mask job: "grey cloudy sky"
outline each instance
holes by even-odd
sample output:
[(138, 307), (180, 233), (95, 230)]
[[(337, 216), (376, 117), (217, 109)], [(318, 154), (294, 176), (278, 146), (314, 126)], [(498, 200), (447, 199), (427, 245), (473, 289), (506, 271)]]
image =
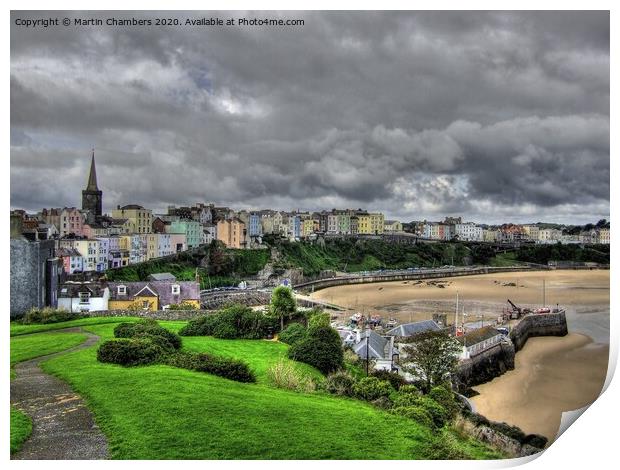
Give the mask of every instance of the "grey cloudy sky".
[(157, 18), (163, 14), (140, 12), (63, 13), (11, 12), (11, 206), (35, 211), (43, 207), (78, 206), (86, 181), (91, 147), (95, 147), (99, 185), (104, 193), (104, 211), (121, 204), (137, 203), (161, 211), (168, 205), (205, 201), (234, 207), (292, 209), (368, 208), (405, 221), (462, 215), (468, 220), (486, 223), (544, 221), (583, 223), (609, 217), (610, 148), (609, 127), (609, 14), (605, 12), (187, 12), (162, 15), (184, 19), (204, 16), (303, 19), (304, 26), (136, 27), (124, 26), (24, 28), (15, 25), (16, 18)]

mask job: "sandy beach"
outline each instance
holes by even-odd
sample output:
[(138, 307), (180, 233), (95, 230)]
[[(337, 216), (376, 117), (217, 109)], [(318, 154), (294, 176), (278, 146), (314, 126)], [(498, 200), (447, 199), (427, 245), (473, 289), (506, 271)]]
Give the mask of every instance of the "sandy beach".
[(429, 319), (437, 312), (448, 313), (448, 323), (454, 318), (456, 292), (459, 292), (459, 304), (474, 320), (493, 321), (504, 308), (508, 307), (507, 298), (519, 306), (536, 307), (543, 304), (543, 279), (545, 282), (545, 302), (547, 306), (559, 305), (566, 308), (569, 333), (566, 337), (531, 338), (516, 356), (515, 369), (492, 381), (473, 388), (480, 394), (472, 399), (479, 412), (493, 420), (502, 421), (519, 426), (526, 432), (543, 434), (552, 442), (559, 427), (562, 412), (580, 408), (594, 401), (600, 393), (607, 371), (609, 344), (609, 270), (567, 271), (504, 273), (442, 279), (438, 282), (394, 282), (334, 287), (314, 292), (312, 296), (365, 314), (374, 313), (397, 319), (402, 322)]

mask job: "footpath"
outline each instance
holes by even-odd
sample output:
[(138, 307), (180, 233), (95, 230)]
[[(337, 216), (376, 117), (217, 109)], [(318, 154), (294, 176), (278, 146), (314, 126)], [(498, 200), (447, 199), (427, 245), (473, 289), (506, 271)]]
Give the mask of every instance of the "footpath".
[(108, 459), (109, 455), (107, 440), (95, 422), (92, 414), (81, 397), (72, 390), (69, 385), (59, 379), (44, 372), (40, 367), (40, 363), (48, 359), (93, 346), (100, 338), (96, 335), (85, 332), (80, 328), (68, 328), (61, 330), (54, 330), (60, 332), (81, 332), (88, 336), (87, 340), (78, 346), (59, 352), (16, 364), (14, 368), (16, 376), (11, 382), (11, 405), (28, 415), (32, 420), (32, 434), (23, 445), (21, 450), (10, 456), (14, 460), (59, 460), (79, 459), (83, 460)]

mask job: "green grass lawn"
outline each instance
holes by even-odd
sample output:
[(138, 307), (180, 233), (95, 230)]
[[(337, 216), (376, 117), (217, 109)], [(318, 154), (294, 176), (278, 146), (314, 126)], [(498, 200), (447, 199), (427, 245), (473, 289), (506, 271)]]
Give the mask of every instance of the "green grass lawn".
[(11, 454), (18, 451), (21, 447), (24, 441), (30, 436), (32, 429), (32, 423), (29, 417), (12, 406), (10, 408), (10, 450)]
[(124, 321), (137, 321), (137, 318), (115, 317), (90, 317), (64, 322), (45, 324), (34, 324), (24, 325), (18, 322), (10, 322), (10, 336), (15, 336), (54, 330), (72, 327), (86, 326), (90, 325), (110, 323), (118, 323)]
[[(96, 421), (108, 438), (112, 457), (118, 459), (412, 459), (436, 456), (448, 433), (451, 445), (472, 458), (502, 458), (499, 454), (469, 438), (462, 437), (452, 430), (436, 433), (414, 421), (387, 413), (360, 401), (316, 393), (300, 393), (274, 388), (267, 382), (265, 373), (270, 364), (286, 354), (286, 345), (277, 342), (244, 340), (221, 340), (209, 337), (183, 337), (184, 348), (238, 358), (246, 361), (257, 374), (258, 384), (239, 383), (208, 374), (161, 365), (128, 368), (96, 361), (96, 346), (47, 360), (41, 365), (45, 370), (68, 382), (76, 392), (81, 394), (96, 417)], [(114, 323), (92, 323), (83, 327), (105, 339), (113, 337)], [(172, 330), (178, 330), (186, 322), (159, 322)], [(308, 374), (319, 374), (314, 369), (300, 364)], [(51, 332), (40, 336), (57, 335)]]

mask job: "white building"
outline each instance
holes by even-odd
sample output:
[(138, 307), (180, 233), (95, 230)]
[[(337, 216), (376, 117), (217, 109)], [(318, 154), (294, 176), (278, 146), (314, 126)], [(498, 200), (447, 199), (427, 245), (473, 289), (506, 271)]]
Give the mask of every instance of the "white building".
[(99, 283), (83, 282), (73, 282), (69, 281), (61, 286), (58, 299), (58, 307), (66, 310), (70, 312), (78, 312), (101, 311), (108, 310), (108, 302), (110, 294), (107, 286), (103, 286)]
[(459, 240), (466, 241), (483, 241), (483, 235), (482, 228), (473, 223), (466, 223), (454, 224), (454, 235), (458, 237)]

